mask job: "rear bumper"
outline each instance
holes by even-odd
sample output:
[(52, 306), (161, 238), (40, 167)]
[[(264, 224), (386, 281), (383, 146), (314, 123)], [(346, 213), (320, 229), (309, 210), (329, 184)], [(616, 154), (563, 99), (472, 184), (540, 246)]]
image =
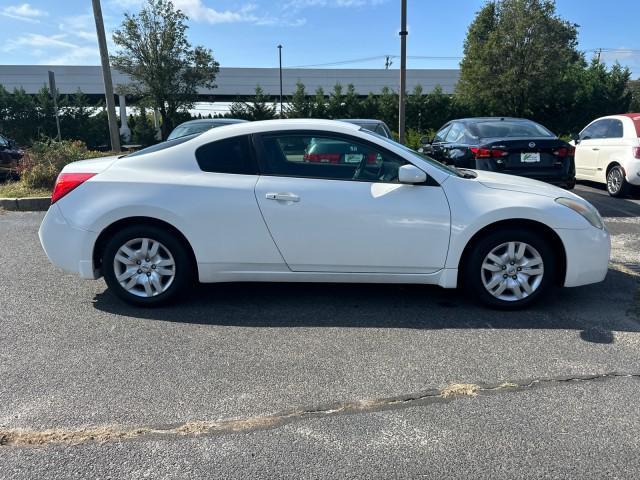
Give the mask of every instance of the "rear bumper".
[(555, 229), (564, 244), (566, 255), (566, 273), (564, 283), (564, 287), (572, 287), (596, 283), (603, 281), (608, 271), (611, 244), (609, 234), (606, 229), (602, 230), (592, 227), (578, 230), (568, 229)]
[(41, 244), (49, 260), (56, 266), (68, 272), (79, 274), (80, 278), (93, 279), (98, 278), (98, 274), (93, 267), (93, 247), (97, 238), (97, 233), (87, 231), (71, 226), (64, 217), (58, 205), (54, 204), (48, 210), (38, 232)]

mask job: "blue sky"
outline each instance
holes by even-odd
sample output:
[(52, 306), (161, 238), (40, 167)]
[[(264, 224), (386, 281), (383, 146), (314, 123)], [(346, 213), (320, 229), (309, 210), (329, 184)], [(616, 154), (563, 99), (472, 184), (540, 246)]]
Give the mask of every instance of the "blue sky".
[[(385, 55), (398, 55), (399, 0), (174, 0), (174, 4), (190, 16), (189, 37), (192, 43), (204, 45), (212, 49), (221, 66), (277, 67), (277, 44), (283, 44), (283, 63), (285, 67), (331, 64), (325, 67), (364, 68), (383, 68)], [(99, 62), (90, 0), (0, 0), (0, 64), (52, 64), (91, 65)], [(631, 68), (635, 77), (640, 76), (640, 38), (637, 34), (640, 9), (640, 0), (557, 0), (558, 11), (563, 17), (580, 25), (579, 34), (580, 48), (592, 56), (595, 48), (606, 48), (602, 56), (608, 63), (617, 60)], [(484, 0), (450, 0), (444, 1), (408, 0), (409, 25), (408, 54), (412, 57), (439, 57), (437, 58), (409, 58), (409, 68), (457, 68), (467, 27)], [(101, 0), (108, 34), (121, 22), (124, 11), (137, 12), (142, 0)], [(347, 63), (338, 62), (360, 60)]]

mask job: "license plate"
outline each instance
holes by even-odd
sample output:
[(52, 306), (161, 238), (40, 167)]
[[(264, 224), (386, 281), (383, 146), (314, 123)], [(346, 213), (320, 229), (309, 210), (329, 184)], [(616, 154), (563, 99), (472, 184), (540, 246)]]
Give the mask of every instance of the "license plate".
[(362, 161), (363, 155), (361, 154), (345, 154), (344, 157), (344, 163), (359, 163)]
[(536, 152), (528, 152), (524, 153), (521, 153), (521, 162), (524, 163), (533, 163), (540, 162), (540, 153)]

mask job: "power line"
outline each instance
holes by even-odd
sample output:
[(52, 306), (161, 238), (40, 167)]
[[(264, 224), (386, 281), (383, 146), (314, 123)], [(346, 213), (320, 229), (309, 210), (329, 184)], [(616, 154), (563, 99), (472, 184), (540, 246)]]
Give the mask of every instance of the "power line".
[[(399, 58), (401, 57), (398, 55), (390, 55), (380, 55), (347, 60), (342, 60), (331, 62), (315, 64), (289, 66), (286, 68), (308, 68), (330, 66), (343, 65), (348, 64), (368, 62), (376, 60), (383, 60), (385, 65), (391, 65), (391, 60)], [(427, 56), (411, 55), (406, 58), (414, 60), (459, 60), (463, 58), (459, 56)]]

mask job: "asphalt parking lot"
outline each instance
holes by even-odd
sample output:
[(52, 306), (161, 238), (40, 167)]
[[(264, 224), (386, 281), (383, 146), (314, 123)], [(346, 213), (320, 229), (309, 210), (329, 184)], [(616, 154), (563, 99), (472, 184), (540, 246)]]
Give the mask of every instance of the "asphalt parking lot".
[[(0, 478), (384, 478), (481, 477), (504, 478), (636, 478), (640, 467), (640, 292), (640, 197), (613, 200), (599, 187), (580, 185), (575, 191), (599, 207), (613, 236), (612, 264), (604, 284), (561, 290), (546, 303), (524, 312), (499, 312), (478, 308), (458, 292), (422, 286), (366, 285), (251, 284), (200, 286), (182, 304), (150, 311), (125, 306), (106, 290), (104, 282), (83, 281), (50, 267), (35, 235), (43, 213), (0, 212)], [(444, 387), (464, 384), (460, 391), (473, 394), (442, 397)]]

